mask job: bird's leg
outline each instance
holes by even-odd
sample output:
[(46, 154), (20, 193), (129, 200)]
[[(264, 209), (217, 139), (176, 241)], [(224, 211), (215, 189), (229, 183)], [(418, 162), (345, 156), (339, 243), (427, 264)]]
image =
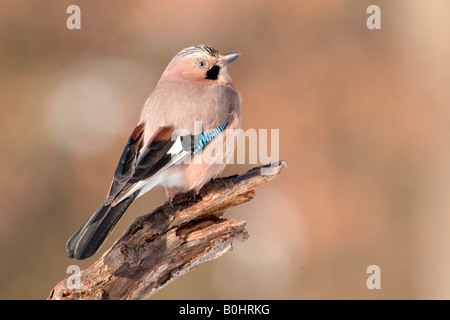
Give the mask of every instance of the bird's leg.
[(201, 188), (195, 188), (194, 191), (194, 200), (196, 200), (196, 196), (198, 196), (200, 192)]
[(173, 192), (169, 187), (168, 189), (167, 185), (164, 185), (165, 192), (168, 199), (169, 205), (170, 203), (171, 207), (173, 207), (173, 203), (172, 203), (175, 196), (181, 192), (177, 191), (179, 192)]

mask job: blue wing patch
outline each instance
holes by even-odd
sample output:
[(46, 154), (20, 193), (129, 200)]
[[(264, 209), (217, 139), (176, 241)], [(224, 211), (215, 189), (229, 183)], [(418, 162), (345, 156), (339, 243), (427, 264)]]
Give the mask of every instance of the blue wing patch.
[(228, 116), (224, 123), (218, 127), (208, 134), (203, 131), (202, 132), (198, 143), (197, 144), (193, 149), (192, 155), (193, 154), (195, 154), (202, 149), (214, 138), (222, 132), (227, 124), (229, 119), (229, 114)]

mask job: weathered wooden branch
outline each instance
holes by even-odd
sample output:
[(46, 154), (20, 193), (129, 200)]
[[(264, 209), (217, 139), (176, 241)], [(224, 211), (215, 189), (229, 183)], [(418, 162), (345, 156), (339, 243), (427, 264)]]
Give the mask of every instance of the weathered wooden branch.
[(195, 199), (192, 192), (176, 196), (173, 202), (173, 207), (167, 203), (148, 214), (136, 219), (128, 229), (102, 257), (88, 268), (80, 272), (80, 285), (74, 290), (72, 281), (62, 280), (51, 292), (48, 299), (145, 299), (170, 282), (204, 262), (217, 258), (248, 238), (245, 228), (246, 221), (230, 220), (223, 218), (225, 211), (232, 207), (251, 200), (255, 195), (254, 189), (276, 177), (286, 165), (283, 160), (272, 164), (255, 168), (244, 174), (212, 180), (201, 191)]

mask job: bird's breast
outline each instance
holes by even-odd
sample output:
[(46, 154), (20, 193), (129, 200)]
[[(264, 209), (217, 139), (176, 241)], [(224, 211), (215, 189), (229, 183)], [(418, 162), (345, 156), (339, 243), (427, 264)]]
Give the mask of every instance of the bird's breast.
[(141, 121), (146, 122), (144, 141), (148, 141), (154, 132), (162, 126), (172, 126), (177, 129), (187, 130), (190, 134), (200, 134), (199, 129), (207, 130), (216, 128), (226, 119), (229, 113), (232, 99), (235, 94), (233, 89), (229, 86), (201, 86), (180, 82), (182, 83), (166, 83), (158, 84), (154, 91), (145, 104), (141, 114)]

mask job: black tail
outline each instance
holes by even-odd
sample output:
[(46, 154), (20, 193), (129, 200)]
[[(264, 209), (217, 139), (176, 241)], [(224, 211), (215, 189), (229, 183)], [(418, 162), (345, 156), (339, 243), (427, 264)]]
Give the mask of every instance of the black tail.
[(92, 215), (69, 240), (66, 245), (69, 258), (73, 258), (81, 260), (90, 257), (97, 251), (113, 228), (126, 210), (136, 197), (138, 192), (136, 192), (116, 205), (114, 206), (101, 204)]

